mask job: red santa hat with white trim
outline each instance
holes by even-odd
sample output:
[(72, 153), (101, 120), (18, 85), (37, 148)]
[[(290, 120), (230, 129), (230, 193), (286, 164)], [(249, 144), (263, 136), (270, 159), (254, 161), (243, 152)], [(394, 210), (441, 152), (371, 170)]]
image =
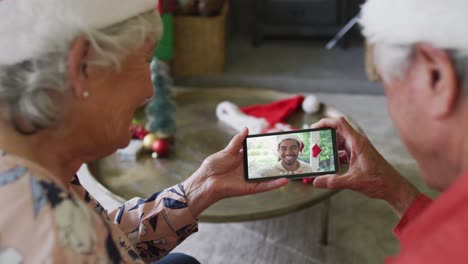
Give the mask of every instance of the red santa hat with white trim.
[(0, 65), (12, 65), (38, 55), (54, 51), (55, 47), (54, 43), (58, 43), (66, 41), (71, 41), (79, 34), (84, 31), (103, 28), (120, 22), (142, 13), (156, 8), (158, 0), (0, 0)]
[(297, 128), (287, 123), (287, 119), (294, 113), (300, 109), (307, 113), (314, 113), (320, 110), (320, 104), (315, 95), (310, 94), (308, 95), (298, 95), (274, 101), (266, 104), (262, 104), (240, 107), (231, 102), (227, 101), (221, 102), (217, 107), (216, 112), (218, 119), (237, 131), (239, 131), (244, 127), (249, 127), (249, 134), (254, 134), (294, 130)]

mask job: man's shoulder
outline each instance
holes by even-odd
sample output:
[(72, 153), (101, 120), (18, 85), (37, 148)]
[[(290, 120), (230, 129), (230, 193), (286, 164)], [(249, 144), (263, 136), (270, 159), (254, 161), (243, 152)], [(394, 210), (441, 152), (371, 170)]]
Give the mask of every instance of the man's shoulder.
[(307, 167), (311, 167), (309, 163), (303, 161), (298, 159), (297, 161), (301, 164), (301, 166)]
[(280, 171), (277, 166), (277, 164), (269, 166), (267, 166), (259, 169), (258, 172), (259, 177), (263, 177), (276, 176)]
[(466, 173), (457, 179), (455, 183), (442, 193), (419, 214), (415, 218), (410, 220), (406, 227), (399, 236), (401, 244), (401, 251), (399, 255), (393, 258), (390, 263), (468, 263), (468, 257), (465, 246), (468, 242), (468, 237), (466, 234), (468, 231), (468, 176)]
[(313, 172), (313, 169), (311, 165), (310, 164), (300, 160), (298, 160), (298, 161), (300, 165), (300, 169), (304, 171), (305, 172)]
[[(444, 250), (452, 251), (461, 253), (457, 248), (468, 243), (468, 236), (465, 235), (468, 230), (468, 174), (464, 174), (449, 188), (439, 195), (424, 211), (424, 212), (411, 222), (407, 229), (402, 233), (401, 238), (403, 244), (410, 248), (422, 246), (421, 243), (430, 243), (432, 248), (437, 248)], [(434, 253), (426, 252), (424, 254), (432, 255)], [(465, 253), (463, 248), (463, 255)]]

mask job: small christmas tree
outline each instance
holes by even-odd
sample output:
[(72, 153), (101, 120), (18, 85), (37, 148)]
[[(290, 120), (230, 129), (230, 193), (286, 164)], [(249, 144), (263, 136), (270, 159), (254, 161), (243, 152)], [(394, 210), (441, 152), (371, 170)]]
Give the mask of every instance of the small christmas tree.
[(160, 61), (154, 56), (150, 66), (151, 72), (151, 76), (154, 92), (154, 97), (148, 104), (146, 108), (147, 123), (146, 126), (148, 130), (159, 138), (170, 137), (174, 135), (176, 129), (173, 117), (173, 114), (175, 110), (175, 106), (171, 99), (171, 92), (170, 88), (172, 84), (172, 80), (169, 73), (169, 66), (165, 63)]

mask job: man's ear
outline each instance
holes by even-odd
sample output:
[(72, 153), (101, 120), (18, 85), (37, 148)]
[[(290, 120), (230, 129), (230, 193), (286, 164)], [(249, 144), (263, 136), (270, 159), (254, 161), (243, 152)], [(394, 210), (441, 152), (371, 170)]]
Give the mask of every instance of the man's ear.
[(431, 88), (424, 91), (429, 113), (437, 118), (443, 118), (450, 114), (455, 108), (457, 103), (457, 99), (460, 92), (460, 88), (455, 66), (452, 60), (447, 52), (425, 43), (416, 44), (415, 50), (416, 56), (421, 63), (423, 63), (423, 70), (425, 73), (425, 86), (430, 87)]
[(75, 96), (79, 97), (83, 97), (84, 92), (87, 91), (87, 86), (88, 72), (87, 61), (89, 54), (89, 50), (90, 44), (88, 38), (87, 40), (84, 36), (80, 36), (74, 40), (68, 54), (68, 61), (67, 70), (69, 79)]

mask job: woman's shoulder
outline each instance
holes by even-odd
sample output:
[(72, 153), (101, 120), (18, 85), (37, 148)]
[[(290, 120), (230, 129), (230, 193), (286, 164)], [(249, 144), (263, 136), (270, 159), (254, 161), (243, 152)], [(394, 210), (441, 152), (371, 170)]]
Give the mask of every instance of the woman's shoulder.
[[(51, 183), (32, 171), (28, 166), (19, 159), (0, 150), (0, 201), (2, 208), (2, 214), (0, 214), (0, 230), (2, 230), (2, 247), (6, 248), (9, 252), (9, 257), (13, 256), (17, 259), (25, 261), (36, 250), (27, 246), (31, 243), (37, 243), (35, 247), (39, 248), (48, 255), (54, 250), (47, 243), (55, 236), (50, 236), (53, 229), (49, 227), (53, 225), (53, 216), (47, 208), (46, 198), (49, 193), (44, 191), (45, 188), (50, 189)], [(49, 230), (46, 232), (37, 232), (40, 230)]]
[(6, 197), (11, 189), (12, 195), (16, 195), (29, 193), (34, 190), (30, 186), (33, 181), (35, 180), (30, 177), (36, 178), (32, 175), (38, 175), (33, 173), (28, 164), (22, 161), (21, 159), (0, 150), (0, 195), (3, 199), (0, 201), (5, 201)]
[[(47, 201), (57, 200), (61, 197), (69, 197), (67, 189), (50, 177), (46, 171), (38, 166), (35, 166), (24, 160), (13, 155), (0, 151), (0, 202), (5, 210), (25, 211), (30, 207), (34, 212), (33, 217), (37, 216), (41, 208), (45, 205)], [(15, 205), (21, 205), (18, 207)]]
[(9, 214), (1, 214), (5, 216), (30, 217), (34, 219), (39, 219), (40, 214), (44, 208), (54, 204), (70, 196), (66, 188), (48, 175), (48, 172), (38, 166), (34, 166), (27, 161), (16, 156), (0, 151), (0, 202), (2, 205), (2, 212), (9, 212)]
[(27, 259), (46, 257), (43, 261), (38, 260), (39, 263), (46, 262), (52, 259), (60, 259), (64, 257), (60, 249), (64, 246), (68, 247), (79, 253), (86, 252), (91, 252), (92, 246), (96, 239), (96, 231), (93, 227), (93, 220), (92, 213), (84, 202), (77, 199), (63, 186), (46, 175), (47, 173), (25, 162), (19, 158), (1, 152), (0, 161), (0, 201), (2, 208), (2, 214), (0, 214), (0, 230), (2, 230), (2, 238), (0, 242), (0, 247), (6, 248), (28, 263)]
[[(13, 177), (16, 178), (20, 178), (26, 175), (39, 179), (52, 181), (55, 179), (51, 175), (51, 173), (39, 165), (33, 162), (26, 159), (13, 154), (8, 153), (0, 149), (0, 180)], [(1, 187), (1, 181), (0, 184)]]

